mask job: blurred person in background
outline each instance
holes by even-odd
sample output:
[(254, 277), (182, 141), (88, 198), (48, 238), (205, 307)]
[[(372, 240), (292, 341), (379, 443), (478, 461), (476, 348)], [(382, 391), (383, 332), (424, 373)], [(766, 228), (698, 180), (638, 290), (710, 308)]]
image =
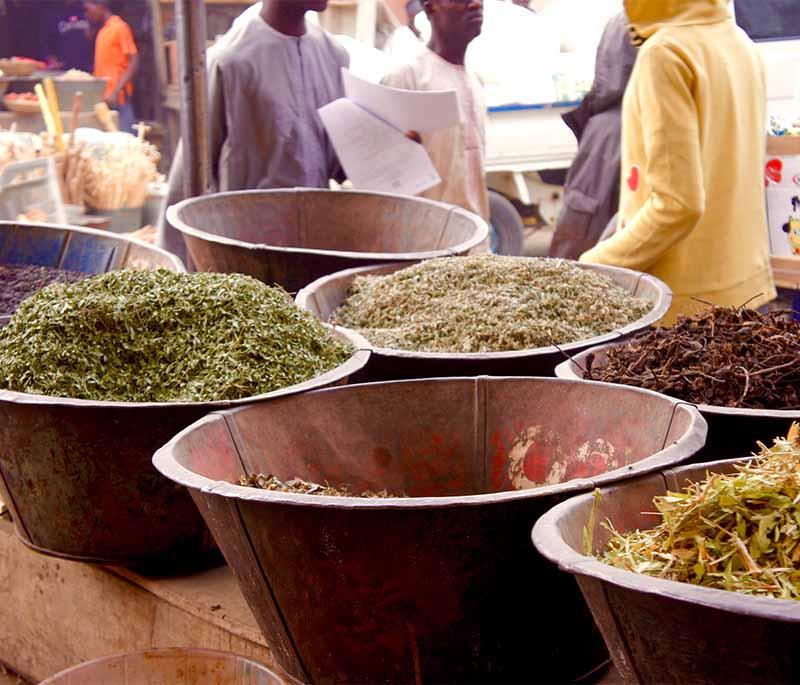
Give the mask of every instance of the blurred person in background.
[(84, 5), (86, 17), (96, 30), (94, 68), (94, 77), (107, 79), (104, 98), (109, 107), (119, 113), (119, 130), (130, 132), (135, 122), (135, 114), (131, 98), (133, 94), (133, 80), (139, 64), (138, 51), (131, 28), (124, 20), (112, 12), (109, 0), (85, 0)]
[(665, 281), (673, 291), (673, 304), (663, 323), (674, 323), (678, 315), (691, 315), (707, 308), (707, 302), (722, 306), (761, 306), (776, 297), (770, 263), (763, 180), (765, 156), (766, 90), (764, 69), (754, 43), (734, 23), (727, 0), (624, 0), (635, 44), (641, 45), (623, 104), (621, 195), (617, 233), (582, 255), (582, 262), (619, 266), (647, 272)]
[[(423, 0), (422, 5), (431, 25), (431, 37), (427, 46), (408, 64), (401, 67), (383, 79), (383, 85), (406, 90), (427, 91), (456, 90), (460, 111), (460, 124), (444, 130), (420, 136), (413, 134), (425, 148), (442, 181), (421, 196), (463, 207), (488, 221), (489, 215), (488, 191), (485, 178), (485, 158), (487, 109), (480, 82), (476, 75), (465, 66), (465, 57), (468, 46), (481, 32), (483, 21), (483, 0)], [(480, 250), (487, 251), (489, 240)]]
[[(304, 19), (307, 11), (323, 12), (328, 0), (265, 0), (248, 9), (207, 54), (209, 80), (210, 182), (212, 192), (299, 187), (328, 188), (331, 179), (344, 181), (344, 174), (318, 114), (318, 109), (344, 96), (341, 69), (349, 65), (348, 53), (327, 32)], [(183, 152), (179, 145), (170, 173), (167, 206), (185, 199), (183, 184)], [(159, 227), (158, 244), (186, 260), (187, 252), (182, 236), (163, 218)]]
[(594, 81), (590, 90), (579, 107), (563, 116), (564, 121), (574, 133), (578, 141), (578, 151), (567, 176), (564, 192), (564, 203), (557, 222), (549, 253), (551, 257), (578, 259), (581, 254), (595, 245), (618, 210), (620, 188), (622, 100), (636, 59), (636, 48), (632, 44), (625, 15), (620, 13), (608, 23), (597, 50)]
[(85, 14), (82, 0), (63, 0), (63, 2), (44, 8), (45, 29), (44, 33), (46, 41), (44, 53), (49, 68), (63, 70), (77, 69), (88, 73), (93, 72), (94, 54), (93, 38), (90, 38), (90, 24)]

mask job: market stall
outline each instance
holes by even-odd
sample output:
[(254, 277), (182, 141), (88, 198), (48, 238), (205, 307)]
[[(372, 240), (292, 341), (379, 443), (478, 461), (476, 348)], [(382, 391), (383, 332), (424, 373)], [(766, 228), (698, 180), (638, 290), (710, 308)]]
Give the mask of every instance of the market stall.
[[(799, 606), (800, 323), (790, 313), (716, 307), (667, 329), (659, 326), (673, 299), (669, 286), (649, 273), (559, 260), (467, 254), (487, 236), (486, 222), (462, 209), (414, 197), (346, 190), (283, 189), (210, 194), (205, 55), (208, 25), (202, 2), (174, 0), (186, 201), (169, 208), (169, 220), (185, 238), (197, 273), (187, 273), (177, 257), (124, 235), (24, 221), (0, 222), (0, 545), (0, 659), (28, 679), (70, 683), (225, 685), (468, 682), (622, 682), (638, 685), (664, 679), (710, 683), (743, 675), (753, 684), (792, 681), (797, 673)], [(81, 104), (62, 117), (52, 82), (35, 93), (45, 130), (36, 135), (0, 134), (0, 163), (32, 164), (18, 185), (51, 180), (63, 201), (107, 213), (140, 209), (157, 174), (157, 151), (139, 136), (81, 128)], [(498, 170), (523, 173), (569, 161), (569, 151), (555, 135), (554, 122), (569, 98), (494, 104), (506, 123)], [(521, 118), (538, 114), (552, 147), (539, 155), (520, 144)], [(800, 288), (800, 257), (774, 252), (778, 285)], [(795, 193), (788, 154), (777, 154), (766, 175), (774, 189)], [(775, 234), (791, 247), (800, 206), (789, 198), (787, 230)]]

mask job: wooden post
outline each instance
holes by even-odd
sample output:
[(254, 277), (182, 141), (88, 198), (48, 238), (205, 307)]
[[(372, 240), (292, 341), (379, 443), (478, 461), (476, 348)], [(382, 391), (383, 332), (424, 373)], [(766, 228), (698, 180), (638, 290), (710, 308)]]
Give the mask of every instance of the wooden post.
[(153, 37), (154, 60), (155, 62), (159, 96), (156, 101), (155, 115), (155, 120), (162, 121), (164, 118), (164, 110), (165, 90), (167, 83), (167, 71), (162, 18), (161, 15), (161, 8), (158, 0), (148, 0), (148, 4), (151, 17), (151, 22)]
[(205, 57), (207, 36), (205, 3), (201, 0), (175, 0), (180, 79), (180, 96), (181, 102), (180, 119), (181, 137), (183, 142), (184, 190), (187, 197), (202, 195), (208, 191), (209, 171), (209, 144), (207, 106), (206, 66)]

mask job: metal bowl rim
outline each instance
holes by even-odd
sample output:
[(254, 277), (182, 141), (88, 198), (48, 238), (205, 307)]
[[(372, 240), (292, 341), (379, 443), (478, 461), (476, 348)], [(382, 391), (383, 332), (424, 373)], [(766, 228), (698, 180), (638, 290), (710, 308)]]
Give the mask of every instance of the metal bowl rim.
[[(617, 568), (574, 550), (564, 539), (558, 529), (558, 523), (565, 514), (593, 500), (594, 492), (579, 494), (556, 505), (540, 517), (532, 528), (531, 539), (537, 551), (559, 567), (561, 571), (584, 576), (628, 590), (694, 604), (713, 609), (754, 617), (784, 622), (800, 623), (800, 602), (796, 600), (749, 596), (734, 592), (648, 576)], [(672, 473), (706, 467), (710, 470), (719, 465), (727, 465), (749, 461), (755, 457), (749, 457), (676, 467), (665, 470)], [(623, 488), (629, 483), (620, 481), (616, 486)], [(622, 490), (614, 496), (623, 496)]]
[[(687, 405), (695, 406), (701, 413), (710, 415), (788, 419), (800, 419), (800, 409), (759, 409), (737, 408), (689, 402), (667, 395), (672, 399)], [(590, 354), (596, 354), (601, 351), (625, 344), (630, 341), (610, 341), (579, 352), (572, 358), (561, 362), (555, 369), (556, 377), (566, 380), (576, 380), (588, 382), (575, 371), (576, 361), (581, 362)], [(619, 383), (612, 383), (616, 385), (621, 385), (627, 387), (637, 387)]]
[[(181, 233), (212, 243), (222, 244), (252, 251), (267, 251), (291, 254), (309, 254), (348, 259), (391, 261), (403, 260), (414, 261), (464, 253), (482, 243), (489, 235), (488, 225), (482, 217), (455, 206), (423, 198), (399, 196), (374, 191), (352, 190), (331, 190), (315, 188), (297, 187), (293, 188), (262, 190), (232, 191), (218, 193), (187, 199), (168, 207), (166, 211), (166, 221)], [(254, 243), (216, 235), (190, 226), (179, 217), (179, 212), (185, 207), (206, 199), (233, 196), (295, 194), (300, 192), (315, 192), (322, 193), (375, 196), (406, 201), (410, 200), (442, 208), (453, 214), (463, 215), (471, 220), (479, 230), (472, 238), (450, 247), (432, 251), (414, 252), (365, 252), (330, 250), (272, 245), (265, 243)]]
[[(636, 463), (618, 468), (589, 479), (574, 479), (558, 484), (523, 490), (479, 494), (435, 497), (412, 497), (370, 498), (303, 495), (263, 490), (208, 478), (181, 465), (172, 456), (172, 450), (185, 436), (204, 424), (222, 419), (228, 414), (245, 408), (213, 412), (188, 426), (155, 452), (152, 463), (160, 473), (171, 480), (191, 489), (236, 500), (317, 508), (384, 510), (449, 508), (509, 503), (514, 501), (575, 494), (679, 465), (701, 449), (705, 443), (707, 432), (707, 422), (695, 408), (654, 392), (636, 388), (629, 389), (669, 402), (676, 408), (685, 408), (692, 418), (686, 431), (679, 439)], [(604, 383), (529, 376), (474, 376), (470, 377), (448, 377), (386, 381), (315, 390), (314, 394), (348, 391), (357, 388), (416, 383), (482, 381), (494, 382), (521, 381), (566, 384), (590, 383), (599, 387), (620, 387)], [(686, 452), (677, 459), (675, 453)]]
[(11, 227), (38, 228), (54, 229), (63, 232), (76, 233), (101, 237), (107, 239), (115, 239), (124, 242), (131, 243), (157, 253), (171, 261), (175, 268), (175, 273), (186, 273), (186, 268), (181, 259), (172, 253), (162, 248), (132, 237), (107, 231), (85, 227), (73, 226), (65, 224), (20, 222), (2, 220), (0, 224), (0, 230)]
[[(671, 306), (672, 298), (672, 291), (666, 283), (652, 275), (620, 267), (584, 263), (558, 258), (547, 258), (570, 262), (580, 268), (593, 271), (626, 273), (638, 275), (637, 287), (641, 282), (648, 282), (655, 286), (660, 296), (649, 313), (619, 329), (594, 337), (559, 345), (508, 351), (459, 353), (415, 351), (381, 347), (368, 342), (371, 350), (380, 356), (401, 359), (417, 359), (447, 361), (469, 361), (513, 359), (581, 351), (589, 346), (593, 347), (628, 336), (652, 325), (662, 319)], [(330, 281), (338, 278), (361, 275), (377, 271), (384, 271), (390, 273), (409, 267), (409, 263), (396, 262), (389, 264), (364, 266), (341, 271), (319, 278), (299, 291), (294, 301), (300, 308), (309, 311), (307, 301), (319, 289)], [(537, 259), (534, 257), (521, 257), (529, 259)]]

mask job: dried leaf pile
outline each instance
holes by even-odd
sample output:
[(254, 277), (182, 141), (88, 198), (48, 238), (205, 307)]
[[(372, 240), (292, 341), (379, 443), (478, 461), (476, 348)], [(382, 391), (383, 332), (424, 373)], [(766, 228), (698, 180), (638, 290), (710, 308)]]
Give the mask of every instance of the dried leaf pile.
[(108, 273), (72, 284), (53, 284), (22, 303), (6, 328), (0, 330), (0, 387), (15, 391), (81, 399), (144, 402), (232, 400), (257, 395), (311, 379), (345, 362), (352, 350), (334, 338), (316, 319), (296, 308), (285, 291), (237, 274), (180, 274), (161, 270), (152, 272), (127, 270)]
[(284, 481), (273, 475), (258, 474), (240, 478), (239, 485), (265, 490), (298, 494), (343, 497), (376, 498), (384, 498), (403, 497), (390, 493), (386, 489), (378, 491), (367, 490), (360, 493), (354, 493), (346, 486), (341, 485), (336, 488), (327, 483), (323, 485), (296, 478)]
[(73, 282), (86, 278), (88, 274), (43, 266), (19, 265), (0, 265), (0, 314), (9, 314), (15, 311), (21, 302), (28, 297), (49, 284), (57, 282)]
[(685, 491), (656, 497), (654, 503), (662, 520), (655, 528), (622, 534), (606, 523), (613, 536), (601, 557), (605, 563), (641, 574), (752, 595), (800, 600), (800, 428), (796, 423), (787, 439), (775, 439), (772, 449), (762, 445), (758, 458), (738, 467), (734, 475), (709, 474), (706, 480), (690, 485)]
[(688, 402), (731, 407), (757, 409), (800, 409), (800, 323), (790, 320), (782, 311), (763, 314), (751, 309), (713, 308), (698, 316), (680, 319), (673, 328), (659, 328), (639, 334), (626, 344), (609, 349), (607, 359), (602, 366), (595, 366), (593, 355), (588, 356), (586, 363), (586, 378), (629, 385), (658, 391)]
[(385, 276), (366, 276), (355, 279), (345, 301), (332, 317), (337, 323), (357, 330), (376, 346), (417, 351), (463, 353), (519, 350), (572, 342), (611, 332), (640, 318), (652, 309), (652, 303), (632, 296), (607, 277), (562, 260), (481, 255), (430, 260)]

